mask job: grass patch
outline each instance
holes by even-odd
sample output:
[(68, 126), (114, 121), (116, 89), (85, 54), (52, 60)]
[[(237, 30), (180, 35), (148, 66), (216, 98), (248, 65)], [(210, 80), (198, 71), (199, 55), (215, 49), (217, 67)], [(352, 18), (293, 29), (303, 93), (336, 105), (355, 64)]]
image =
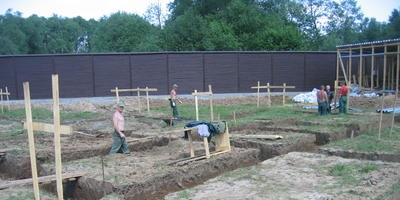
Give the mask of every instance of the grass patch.
[(394, 128), (392, 133), (390, 136), (390, 128), (384, 128), (381, 133), (381, 137), (382, 138), (378, 139), (378, 130), (371, 130), (359, 136), (352, 139), (346, 139), (334, 141), (328, 144), (323, 147), (334, 148), (341, 148), (345, 150), (352, 150), (366, 152), (385, 152), (389, 153), (400, 154), (400, 128)]
[(362, 164), (346, 163), (341, 163), (333, 165), (329, 169), (329, 175), (334, 176), (339, 178), (341, 184), (352, 185), (356, 185), (360, 183), (362, 175), (370, 173), (370, 172), (378, 170), (380, 168), (376, 165), (371, 163)]
[[(60, 114), (61, 120), (74, 120), (89, 119), (93, 118), (98, 115), (97, 114), (92, 112), (77, 112), (65, 111), (61, 111)], [(22, 120), (26, 120), (25, 109), (26, 108), (18, 108), (16, 109), (12, 109), (7, 112), (1, 113), (0, 112), (0, 117), (1, 117), (12, 120), (16, 120), (20, 121)], [(53, 111), (47, 109), (41, 108), (32, 108), (32, 115), (33, 121), (38, 120), (54, 119), (53, 118)]]

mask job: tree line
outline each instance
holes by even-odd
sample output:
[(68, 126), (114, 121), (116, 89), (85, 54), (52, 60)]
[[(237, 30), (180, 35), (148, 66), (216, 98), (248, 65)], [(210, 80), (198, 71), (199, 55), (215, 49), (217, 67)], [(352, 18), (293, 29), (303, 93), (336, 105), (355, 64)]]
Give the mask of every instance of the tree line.
[(144, 16), (122, 12), (115, 13), (97, 20), (92, 19), (86, 20), (81, 17), (68, 18), (55, 15), (48, 18), (32, 15), (24, 19), (21, 12), (9, 10), (4, 14), (0, 16), (0, 54), (44, 54), (77, 53), (116, 52), (190, 51), (233, 51), (242, 50), (251, 51), (264, 50), (268, 51), (295, 50), (336, 50), (336, 45), (395, 38), (400, 38), (400, 8), (392, 11), (387, 22), (380, 22), (373, 18), (366, 18), (355, 0), (198, 0), (175, 0), (169, 4), (169, 14), (162, 13), (160, 4), (151, 4)]

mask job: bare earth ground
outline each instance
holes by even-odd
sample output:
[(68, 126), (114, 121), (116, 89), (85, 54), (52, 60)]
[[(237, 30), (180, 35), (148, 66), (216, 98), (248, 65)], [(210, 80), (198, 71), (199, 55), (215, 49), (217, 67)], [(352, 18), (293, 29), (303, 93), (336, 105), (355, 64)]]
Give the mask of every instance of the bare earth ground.
[[(252, 199), (256, 200), (269, 199), (273, 200), (282, 199), (296, 199), (300, 200), (307, 199), (333, 199), (337, 200), (368, 199), (375, 199), (381, 195), (389, 188), (386, 188), (400, 180), (400, 163), (385, 163), (377, 161), (363, 161), (351, 159), (345, 159), (333, 156), (327, 156), (319, 154), (293, 152), (288, 154), (267, 160), (255, 166), (235, 170), (224, 174), (216, 178), (209, 180), (202, 185), (166, 196), (166, 200), (179, 199), (203, 200), (222, 199)], [(334, 165), (347, 164), (355, 165), (359, 167), (371, 165), (377, 166), (377, 170), (366, 173), (353, 177), (354, 181), (348, 183), (340, 178), (332, 175), (330, 172)]]
[[(204, 186), (200, 186), (171, 195), (166, 199), (312, 199), (373, 199), (385, 191), (383, 187), (389, 187), (400, 180), (399, 163), (389, 163), (373, 162), (380, 169), (356, 178), (361, 180), (356, 187), (341, 186), (341, 181), (329, 174), (329, 167), (335, 164), (352, 162), (362, 165), (368, 162), (330, 157), (318, 154), (298, 153), (291, 153), (284, 156), (273, 158), (253, 167), (239, 169), (207, 182)], [(93, 104), (88, 101), (83, 101), (76, 104), (62, 106), (62, 109), (78, 111), (89, 111), (98, 113), (95, 119), (85, 120), (67, 121), (61, 123), (73, 126), (74, 129), (90, 135), (75, 134), (71, 136), (63, 136), (61, 141), (63, 154), (71, 154), (63, 162), (63, 172), (71, 172), (82, 171), (87, 173), (87, 177), (109, 182), (116, 186), (122, 186), (134, 182), (142, 181), (174, 170), (174, 167), (165, 164), (188, 155), (188, 142), (179, 138), (183, 133), (172, 134), (172, 141), (166, 145), (156, 146), (149, 149), (134, 151), (128, 155), (97, 156), (78, 159), (72, 157), (82, 152), (98, 148), (106, 151), (111, 145), (111, 135), (112, 127), (110, 118), (113, 111), (113, 105), (108, 104), (100, 105)], [(170, 137), (161, 133), (165, 124), (158, 120), (143, 121), (134, 116), (138, 114), (136, 98), (124, 98), (127, 105), (126, 116), (126, 125), (132, 133), (127, 139), (136, 139), (144, 137)], [(282, 119), (273, 126), (290, 128), (294, 130), (268, 129), (259, 126), (249, 127), (245, 129), (232, 129), (232, 134), (277, 134), (282, 135), (286, 139), (274, 142), (264, 141), (273, 145), (280, 146), (290, 144), (305, 138), (309, 138), (310, 134), (299, 131), (300, 125), (291, 123), (292, 119)], [(54, 173), (53, 152), (53, 135), (44, 133), (35, 134), (37, 154), (42, 167), (49, 173)], [(11, 155), (29, 157), (27, 134), (19, 134), (4, 138), (0, 142), (0, 149), (8, 150)], [(28, 185), (0, 190), (0, 199), (33, 199), (32, 187)], [(352, 106), (363, 109), (379, 109), (380, 98), (357, 98), (357, 101), (351, 101)], [(255, 104), (255, 97), (215, 99), (215, 105)], [(22, 130), (22, 123), (15, 121), (0, 124), (0, 134), (12, 131), (17, 132)], [(158, 107), (168, 106), (168, 101), (164, 99), (151, 99), (151, 107)], [(139, 115), (144, 115), (149, 118), (161, 118), (169, 117), (155, 112), (146, 113), (142, 111)], [(102, 199), (123, 199), (125, 195), (115, 192)], [(43, 199), (54, 199), (55, 196), (41, 189)], [(273, 103), (281, 103), (283, 97), (277, 96), (272, 99)], [(195, 146), (198, 151), (202, 151), (202, 143), (196, 141)], [(385, 105), (391, 106), (391, 97), (385, 97)], [(193, 99), (185, 99), (184, 104), (193, 104)], [(241, 153), (239, 148), (234, 148), (233, 155)], [(261, 104), (266, 106), (266, 98), (261, 98)], [(43, 107), (51, 109), (51, 105), (33, 105)], [(0, 184), (13, 178), (2, 178)], [(372, 179), (376, 180), (376, 184), (366, 184)], [(208, 101), (203, 100), (199, 102), (207, 105)], [(146, 105), (142, 100), (141, 105)], [(330, 130), (319, 130), (323, 132)]]

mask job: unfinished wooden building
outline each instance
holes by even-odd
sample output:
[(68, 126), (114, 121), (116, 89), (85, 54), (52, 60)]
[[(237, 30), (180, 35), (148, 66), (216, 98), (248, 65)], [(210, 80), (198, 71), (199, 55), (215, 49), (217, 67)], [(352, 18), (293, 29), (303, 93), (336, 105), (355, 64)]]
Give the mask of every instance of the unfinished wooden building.
[(400, 43), (400, 38), (393, 39), (352, 44), (341, 45), (337, 46), (337, 58), (336, 81), (345, 81), (347, 85), (353, 84), (357, 84), (360, 88), (374, 90), (374, 89), (383, 90), (398, 90), (399, 81)]

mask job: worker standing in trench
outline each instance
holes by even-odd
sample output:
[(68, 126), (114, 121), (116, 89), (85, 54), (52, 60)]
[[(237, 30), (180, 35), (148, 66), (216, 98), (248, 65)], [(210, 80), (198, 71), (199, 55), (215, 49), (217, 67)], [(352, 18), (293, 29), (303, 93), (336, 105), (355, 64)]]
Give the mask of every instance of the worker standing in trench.
[(126, 137), (124, 133), (124, 119), (123, 112), (125, 105), (123, 102), (118, 102), (117, 107), (116, 105), (116, 110), (113, 115), (113, 121), (114, 131), (112, 135), (113, 137), (113, 141), (111, 149), (109, 153), (109, 154), (118, 153), (129, 153), (128, 145), (127, 144)]
[(178, 109), (177, 106), (177, 102), (182, 103), (182, 102), (179, 98), (178, 100), (177, 93), (178, 86), (177, 84), (173, 84), (172, 88), (170, 92), (170, 96), (169, 101), (170, 99), (170, 105), (172, 109), (173, 119), (176, 120), (178, 119), (179, 115)]

